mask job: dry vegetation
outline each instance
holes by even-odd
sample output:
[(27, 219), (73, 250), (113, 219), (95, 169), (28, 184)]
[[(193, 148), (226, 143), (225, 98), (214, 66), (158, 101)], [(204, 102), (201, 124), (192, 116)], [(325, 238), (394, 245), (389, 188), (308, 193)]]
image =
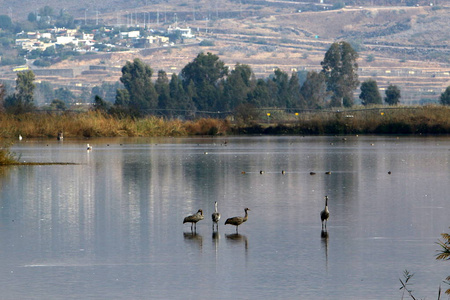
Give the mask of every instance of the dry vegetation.
[(285, 113), (281, 111), (272, 113), (270, 121), (266, 118), (254, 119), (248, 122), (213, 119), (200, 119), (193, 121), (167, 120), (157, 117), (149, 117), (141, 119), (126, 118), (122, 119), (96, 112), (74, 113), (60, 115), (50, 114), (28, 114), (16, 116), (8, 115), (0, 115), (0, 138), (15, 139), (20, 135), (26, 138), (42, 137), (47, 138), (56, 138), (58, 132), (63, 130), (65, 138), (116, 137), (146, 137), (204, 135), (251, 134), (450, 134), (450, 107), (428, 106), (418, 107), (374, 107), (355, 110), (303, 112), (297, 115)]
[(61, 115), (53, 114), (28, 114), (15, 116), (11, 115), (0, 115), (0, 137), (5, 138), (17, 138), (20, 133), (24, 138), (41, 137), (56, 138), (58, 132), (62, 130), (65, 138), (80, 137), (112, 137), (159, 136), (183, 136), (201, 134), (211, 134), (215, 135), (226, 134), (229, 130), (229, 125), (226, 120), (206, 119), (200, 119), (196, 121), (183, 122), (179, 120), (166, 120), (156, 117), (150, 117), (141, 119), (125, 118), (116, 118), (109, 115), (91, 111), (84, 113), (69, 113)]

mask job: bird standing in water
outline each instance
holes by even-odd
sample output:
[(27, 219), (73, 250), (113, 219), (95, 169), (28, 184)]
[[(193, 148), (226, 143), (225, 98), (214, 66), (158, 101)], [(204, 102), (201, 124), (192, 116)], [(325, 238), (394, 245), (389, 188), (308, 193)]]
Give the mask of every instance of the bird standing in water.
[(217, 200), (215, 203), (215, 210), (213, 214), (212, 213), (213, 229), (214, 232), (214, 224), (216, 224), (216, 227), (218, 231), (218, 221), (219, 221), (221, 216), (219, 212), (218, 211), (217, 205), (218, 207)]
[(202, 209), (199, 209), (198, 212), (192, 215), (188, 216), (184, 218), (183, 224), (186, 223), (190, 222), (191, 224), (191, 231), (193, 231), (193, 225), (195, 225), (195, 232), (196, 230), (196, 223), (199, 221), (204, 219), (203, 213)]
[(328, 208), (327, 201), (328, 203), (328, 196), (325, 196), (325, 206), (324, 210), (322, 210), (320, 214), (322, 225), (322, 231), (325, 227), (326, 230), (326, 224), (330, 214)]
[(244, 210), (245, 212), (245, 216), (243, 217), (238, 216), (236, 217), (228, 218), (225, 223), (225, 225), (230, 224), (236, 226), (236, 233), (238, 233), (238, 226), (247, 221), (248, 217), (248, 215), (247, 211), (251, 210), (249, 208), (245, 208)]

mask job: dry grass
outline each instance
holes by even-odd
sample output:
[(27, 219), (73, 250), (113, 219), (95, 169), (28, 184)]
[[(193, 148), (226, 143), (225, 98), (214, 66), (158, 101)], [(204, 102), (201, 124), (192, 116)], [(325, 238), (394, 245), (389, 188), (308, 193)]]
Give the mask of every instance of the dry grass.
[(7, 165), (16, 164), (17, 162), (16, 155), (9, 150), (10, 144), (3, 142), (3, 143), (0, 147), (0, 165)]
[(389, 107), (376, 107), (339, 111), (321, 111), (302, 113), (295, 117), (291, 114), (281, 113), (277, 114), (273, 113), (269, 125), (267, 118), (261, 119), (259, 123), (254, 121), (251, 126), (232, 124), (227, 120), (213, 119), (209, 118), (192, 121), (168, 120), (153, 116), (139, 119), (127, 118), (117, 118), (97, 112), (91, 112), (60, 115), (28, 114), (17, 116), (8, 115), (4, 114), (0, 115), (0, 138), (10, 138), (15, 139), (20, 135), (27, 138), (36, 137), (56, 138), (58, 131), (64, 131), (64, 138), (79, 137), (125, 137), (144, 136), (148, 137), (165, 136), (214, 135), (223, 135), (237, 133), (301, 134), (450, 134), (450, 108), (446, 106), (433, 105), (413, 107), (408, 106), (395, 108)]
[(56, 138), (58, 132), (63, 131), (65, 138), (78, 137), (117, 137), (121, 136), (125, 137), (142, 136), (167, 136), (208, 135), (226, 134), (229, 130), (229, 125), (227, 121), (212, 119), (200, 119), (196, 121), (165, 120), (158, 117), (151, 117), (138, 119), (128, 118), (117, 118), (98, 112), (91, 111), (84, 113), (75, 113), (59, 115), (51, 114), (27, 114), (16, 116), (4, 114), (0, 115), (0, 137), (7, 138), (17, 138), (20, 133), (24, 138), (41, 137)]
[(230, 125), (228, 121), (224, 120), (213, 119), (207, 118), (209, 119), (200, 119), (196, 121), (190, 121), (185, 123), (185, 127), (187, 131), (191, 134), (206, 135), (216, 135), (227, 134), (230, 130)]

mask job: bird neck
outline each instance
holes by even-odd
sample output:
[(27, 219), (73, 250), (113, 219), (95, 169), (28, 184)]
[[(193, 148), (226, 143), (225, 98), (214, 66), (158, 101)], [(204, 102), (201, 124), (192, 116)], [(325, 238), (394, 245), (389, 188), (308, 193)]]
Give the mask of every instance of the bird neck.
[(217, 201), (215, 204), (215, 212), (219, 211), (218, 210), (217, 205)]
[(247, 220), (248, 218), (248, 213), (246, 209), (245, 212), (244, 220)]

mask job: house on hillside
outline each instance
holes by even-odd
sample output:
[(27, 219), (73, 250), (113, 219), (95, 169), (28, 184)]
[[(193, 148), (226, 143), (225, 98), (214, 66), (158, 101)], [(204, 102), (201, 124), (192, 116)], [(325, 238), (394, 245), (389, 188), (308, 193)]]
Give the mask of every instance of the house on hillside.
[(120, 38), (123, 39), (136, 39), (140, 37), (140, 32), (138, 31), (132, 31), (128, 32), (120, 32)]
[(61, 45), (66, 45), (72, 43), (76, 45), (78, 44), (78, 39), (76, 37), (72, 36), (60, 36), (56, 37), (56, 43), (54, 44)]
[(191, 28), (188, 27), (186, 28), (175, 27), (173, 29), (170, 25), (168, 29), (167, 28), (167, 33), (170, 34), (172, 34), (178, 32), (180, 33), (181, 37), (188, 39), (196, 38), (195, 37), (195, 36), (192, 32)]
[(160, 36), (148, 36), (148, 37), (136, 39), (136, 42), (134, 46), (137, 48), (149, 48), (152, 46), (158, 46), (162, 45), (167, 44), (169, 43), (169, 39), (168, 37)]

